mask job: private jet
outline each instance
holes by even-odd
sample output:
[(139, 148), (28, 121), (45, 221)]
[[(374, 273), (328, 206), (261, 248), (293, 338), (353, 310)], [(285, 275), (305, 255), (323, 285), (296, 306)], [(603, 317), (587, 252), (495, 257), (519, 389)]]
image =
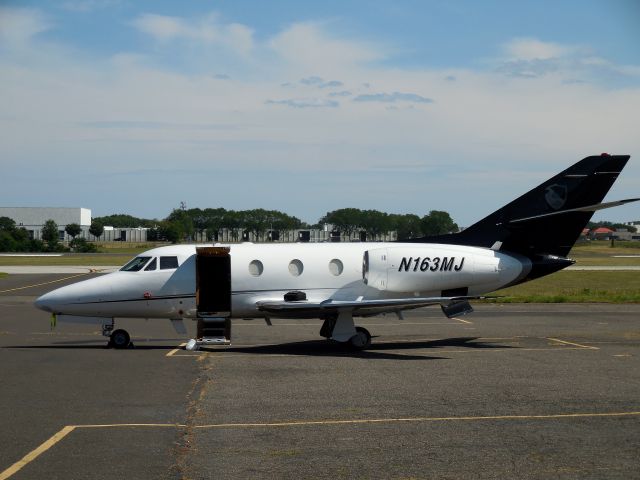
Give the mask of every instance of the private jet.
[(404, 310), (439, 304), (445, 316), (452, 317), (472, 313), (471, 300), (484, 298), (488, 293), (554, 273), (574, 263), (567, 256), (595, 211), (639, 200), (631, 199), (601, 203), (629, 159), (628, 155), (602, 154), (585, 158), (461, 232), (392, 242), (356, 243), (317, 243), (178, 245), (155, 248), (138, 255), (118, 271), (60, 288), (39, 297), (34, 304), (60, 320), (99, 323), (112, 348), (127, 348), (131, 343), (129, 332), (114, 327), (116, 318), (169, 319), (178, 333), (187, 334), (183, 319), (197, 320), (197, 337), (186, 344), (189, 350), (205, 345), (231, 342), (231, 318), (262, 319), (270, 325), (272, 318), (321, 319), (320, 336), (356, 349), (367, 349), (371, 343), (371, 334), (364, 328), (355, 325), (354, 318), (392, 313), (401, 318)]

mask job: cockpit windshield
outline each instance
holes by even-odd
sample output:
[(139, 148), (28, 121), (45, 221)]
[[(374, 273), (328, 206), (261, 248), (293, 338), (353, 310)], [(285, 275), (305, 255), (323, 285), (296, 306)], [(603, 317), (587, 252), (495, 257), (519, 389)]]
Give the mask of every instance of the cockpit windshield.
[(120, 271), (136, 272), (141, 270), (149, 260), (152, 257), (146, 257), (142, 256), (140, 257), (136, 257), (120, 269)]

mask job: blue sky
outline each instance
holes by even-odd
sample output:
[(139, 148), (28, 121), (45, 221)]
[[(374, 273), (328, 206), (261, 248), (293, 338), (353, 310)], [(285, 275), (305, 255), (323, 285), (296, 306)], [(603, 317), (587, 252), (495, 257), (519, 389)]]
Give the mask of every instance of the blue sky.
[[(190, 207), (275, 208), (313, 222), (329, 210), (346, 206), (422, 215), (433, 209), (448, 210), (460, 225), (469, 224), (582, 157), (606, 151), (632, 154), (632, 159), (609, 199), (639, 196), (640, 187), (640, 137), (636, 119), (640, 108), (640, 3), (631, 0), (546, 2), (358, 1), (190, 1), (62, 0), (53, 2), (6, 1), (0, 4), (0, 106), (0, 203), (9, 206), (85, 206), (98, 215), (122, 212), (147, 217), (164, 217), (183, 200)], [(640, 219), (640, 210), (633, 205), (601, 213), (597, 217), (619, 221)]]

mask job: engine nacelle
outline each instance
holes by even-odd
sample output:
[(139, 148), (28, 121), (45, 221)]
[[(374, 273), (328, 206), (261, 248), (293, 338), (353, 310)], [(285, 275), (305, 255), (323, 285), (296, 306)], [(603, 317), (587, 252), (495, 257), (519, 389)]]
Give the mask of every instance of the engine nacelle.
[(373, 249), (365, 252), (363, 260), (363, 282), (374, 288), (391, 292), (418, 292), (467, 291), (471, 290), (486, 292), (494, 290), (515, 280), (522, 274), (526, 266), (518, 259), (510, 255), (487, 249), (472, 247), (438, 244), (425, 244), (416, 246), (403, 246)]

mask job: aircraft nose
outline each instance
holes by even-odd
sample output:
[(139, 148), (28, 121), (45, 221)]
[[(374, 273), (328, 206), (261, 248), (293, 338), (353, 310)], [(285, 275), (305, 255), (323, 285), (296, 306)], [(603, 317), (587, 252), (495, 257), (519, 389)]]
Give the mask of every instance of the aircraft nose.
[(54, 296), (55, 298), (54, 292), (50, 292), (41, 296), (35, 300), (34, 305), (39, 309), (48, 312), (53, 312), (53, 309), (55, 302)]

